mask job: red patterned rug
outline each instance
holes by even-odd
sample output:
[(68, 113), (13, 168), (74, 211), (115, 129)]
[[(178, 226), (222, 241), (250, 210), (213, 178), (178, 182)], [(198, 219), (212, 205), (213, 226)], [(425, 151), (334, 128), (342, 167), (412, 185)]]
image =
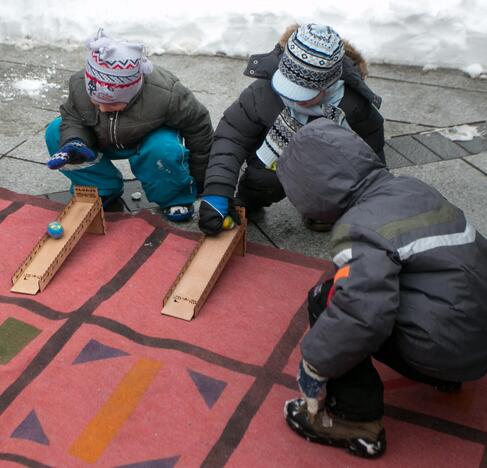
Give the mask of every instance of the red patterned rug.
[(308, 324), (304, 304), (307, 291), (321, 276), (331, 275), (331, 265), (327, 262), (250, 243), (246, 257), (232, 257), (204, 307), (195, 320), (188, 322), (161, 315), (162, 299), (192, 250), (198, 236), (168, 227), (158, 216), (147, 213), (137, 215), (107, 214), (107, 236), (86, 234), (44, 291), (33, 296), (10, 293), (12, 275), (63, 206), (42, 198), (22, 196), (0, 188), (0, 466), (65, 467), (91, 466), (152, 468), (157, 467), (359, 467), (363, 466), (392, 467), (487, 467), (487, 380), (467, 384), (459, 395), (445, 395), (405, 379), (381, 367), (386, 389), (386, 426), (389, 449), (384, 457), (371, 463), (351, 456), (343, 451), (306, 442), (289, 430), (282, 416), (283, 401), (297, 395), (295, 375), (299, 357), (298, 344)]

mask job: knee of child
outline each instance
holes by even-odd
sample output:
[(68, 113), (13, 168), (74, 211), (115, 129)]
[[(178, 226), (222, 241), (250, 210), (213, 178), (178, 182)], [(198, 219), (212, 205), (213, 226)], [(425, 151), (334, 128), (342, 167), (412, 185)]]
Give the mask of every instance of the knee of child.
[(58, 117), (51, 122), (47, 127), (45, 131), (45, 140), (48, 150), (51, 155), (55, 153), (59, 149), (60, 143), (60, 135), (61, 117)]
[(183, 145), (178, 133), (174, 130), (165, 128), (161, 128), (154, 131), (149, 135), (145, 139), (141, 146), (141, 150), (155, 157), (160, 158), (179, 156), (184, 155), (187, 150)]

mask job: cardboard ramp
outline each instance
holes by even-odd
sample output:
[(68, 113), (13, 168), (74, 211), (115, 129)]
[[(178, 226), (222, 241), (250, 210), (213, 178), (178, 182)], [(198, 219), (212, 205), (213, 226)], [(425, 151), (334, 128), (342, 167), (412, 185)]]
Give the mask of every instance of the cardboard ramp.
[(190, 320), (195, 317), (213, 288), (219, 276), (233, 253), (245, 255), (246, 233), (246, 220), (244, 210), (239, 211), (241, 224), (231, 230), (221, 232), (218, 236), (213, 237), (205, 236), (201, 238), (170, 289), (164, 298), (162, 314), (186, 320)]
[(13, 276), (12, 281), (13, 285), (12, 292), (34, 295), (38, 292), (44, 290), (47, 285), (67, 257), (82, 237), (85, 232), (104, 234), (106, 230), (101, 200), (98, 195), (97, 189), (93, 187), (74, 187), (74, 196), (66, 206), (57, 219), (63, 225), (64, 233), (60, 239), (51, 238), (47, 233), (41, 238)]

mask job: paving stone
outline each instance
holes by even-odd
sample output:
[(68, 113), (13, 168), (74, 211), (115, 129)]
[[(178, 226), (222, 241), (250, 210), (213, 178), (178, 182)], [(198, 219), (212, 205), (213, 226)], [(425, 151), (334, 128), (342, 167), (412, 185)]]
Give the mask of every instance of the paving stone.
[(11, 103), (0, 102), (0, 154), (8, 154), (29, 139), (38, 134), (43, 132), (46, 126), (55, 116), (53, 112), (22, 105), (19, 102)]
[(19, 137), (13, 136), (6, 136), (2, 135), (0, 130), (0, 158), (10, 153), (11, 152), (26, 140), (20, 136)]
[(413, 137), (443, 159), (453, 159), (465, 156), (469, 154), (466, 150), (444, 136), (436, 132), (431, 132), (415, 135)]
[(0, 44), (0, 56), (2, 61), (6, 61), (20, 64), (29, 63), (36, 66), (70, 72), (74, 72), (82, 68), (86, 57), (86, 48), (80, 47), (70, 47), (70, 50), (66, 50), (47, 46), (36, 46), (35, 49), (24, 48), (6, 44)]
[[(487, 232), (485, 211), (486, 177), (484, 139), (456, 143), (471, 153), (482, 151), (484, 155), (431, 163), (431, 151), (409, 135), (435, 128), (484, 121), (487, 115), (486, 81), (474, 81), (450, 70), (443, 70), (422, 76), (419, 68), (382, 65), (381, 72), (384, 79), (371, 78), (368, 84), (385, 99), (381, 112), (386, 118), (385, 130), (387, 136), (393, 136), (386, 148), (390, 165), (395, 167), (394, 172), (415, 175), (436, 186), (467, 212), (477, 225)], [(20, 193), (43, 194), (64, 193), (68, 201), (69, 180), (57, 171), (49, 171), (44, 164), (39, 164), (45, 157), (42, 133), (45, 127), (58, 113), (59, 104), (65, 100), (69, 75), (83, 67), (86, 50), (82, 48), (72, 51), (42, 47), (31, 50), (20, 50), (10, 46), (0, 45), (0, 81), (8, 92), (0, 101), (0, 185)], [(154, 62), (174, 72), (209, 109), (212, 120), (215, 125), (220, 121), (222, 113), (252, 80), (242, 75), (246, 60), (211, 57), (161, 55), (150, 57)], [(324, 258), (328, 257), (327, 246), (329, 234), (311, 232), (304, 227), (301, 217), (286, 199), (268, 208), (249, 224), (249, 240)], [(19, 70), (35, 78), (44, 78), (51, 85), (43, 96), (14, 95), (14, 82), (20, 77)], [(120, 167), (126, 183), (124, 201), (128, 205), (131, 201), (133, 177), (126, 161), (120, 161)], [(196, 213), (191, 223), (175, 224), (178, 228), (199, 232)], [(146, 208), (162, 217), (159, 208)], [(134, 204), (129, 207), (134, 212), (139, 208)], [(430, 163), (423, 166), (413, 166), (424, 162)], [(400, 167), (407, 160), (409, 165)], [(406, 158), (403, 152), (410, 153)]]
[(391, 169), (412, 165), (413, 163), (407, 159), (399, 153), (386, 142), (384, 149), (385, 156), (387, 164), (387, 166)]
[(469, 156), (464, 158), (463, 159), (476, 167), (481, 171), (487, 176), (487, 152), (485, 152), (473, 156)]
[[(148, 201), (145, 194), (140, 182), (138, 180), (132, 181), (124, 182), (124, 192), (122, 197), (130, 212), (137, 212), (145, 209), (154, 208), (154, 209), (159, 208), (157, 204)], [(141, 199), (138, 201), (132, 199), (131, 196), (135, 192), (141, 192)]]
[(328, 245), (330, 237), (330, 233), (315, 232), (311, 231), (305, 227), (301, 216), (288, 200), (289, 199), (285, 199), (280, 202), (266, 208), (256, 216), (252, 216), (253, 221), (279, 248), (302, 253), (306, 255), (322, 258), (329, 258)]
[(438, 161), (441, 159), (435, 154), (411, 136), (404, 136), (402, 137), (398, 137), (388, 140), (388, 145), (415, 164), (423, 164)]
[[(64, 192), (59, 192), (47, 194), (46, 197), (51, 200), (56, 201), (63, 204), (67, 204), (73, 196), (69, 191), (62, 191)], [(110, 205), (103, 210), (106, 212), (125, 212), (130, 213), (130, 211), (122, 199), (120, 202)]]
[(384, 125), (384, 130), (385, 138), (387, 139), (398, 136), (415, 134), (418, 133), (428, 131), (431, 127), (403, 122), (398, 122), (387, 120), (385, 120)]
[(57, 192), (51, 193), (44, 195), (50, 200), (55, 201), (61, 203), (65, 205), (70, 201), (73, 195), (68, 191), (63, 191), (61, 192)]
[(46, 164), (49, 157), (49, 155), (44, 137), (44, 131), (39, 131), (38, 133), (30, 137), (29, 137), (8, 154), (9, 157), (14, 157), (18, 159)]
[(458, 70), (439, 68), (426, 71), (421, 67), (385, 64), (369, 64), (369, 75), (372, 78), (384, 78), (396, 81), (407, 81), (420, 83), (430, 85), (433, 87), (446, 87), (487, 92), (487, 80), (483, 79), (473, 79), (463, 72)]
[[(0, 61), (0, 73), (2, 84), (0, 95), (0, 100), (3, 102), (15, 101), (17, 106), (25, 108), (25, 106), (34, 106), (40, 109), (49, 110), (58, 113), (60, 104), (64, 101), (68, 93), (68, 82), (71, 72), (67, 72), (59, 70), (53, 67), (50, 68), (34, 65), (30, 62), (13, 64), (9, 62)], [(36, 83), (36, 86), (19, 86), (22, 82), (28, 80), (30, 85)]]
[[(197, 233), (202, 234), (198, 226), (198, 212), (201, 199), (197, 199), (195, 203), (195, 213), (192, 218), (189, 222), (179, 223), (174, 223), (166, 221), (169, 224), (177, 228), (188, 231)], [(249, 221), (247, 229), (247, 241), (267, 245), (273, 247), (275, 246), (266, 238), (255, 224)], [(154, 209), (148, 210), (152, 212), (159, 216), (163, 216), (159, 208)]]
[(383, 101), (380, 112), (386, 119), (439, 128), (469, 123), (485, 121), (487, 113), (487, 93), (478, 91), (435, 87), (428, 85), (370, 78), (368, 82), (374, 91), (382, 97)]
[(7, 156), (0, 159), (0, 187), (6, 188), (21, 194), (25, 194), (38, 195), (68, 190), (69, 186), (69, 180), (58, 171), (49, 170), (46, 165), (39, 164), (33, 162), (17, 160)]

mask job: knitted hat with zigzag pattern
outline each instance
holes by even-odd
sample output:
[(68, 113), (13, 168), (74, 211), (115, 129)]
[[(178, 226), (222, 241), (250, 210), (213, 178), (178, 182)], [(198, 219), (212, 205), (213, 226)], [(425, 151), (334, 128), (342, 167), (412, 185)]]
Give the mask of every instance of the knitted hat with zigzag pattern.
[(310, 100), (317, 96), (321, 90), (325, 89), (339, 80), (342, 72), (342, 63), (345, 52), (344, 44), (339, 35), (329, 26), (313, 24), (306, 24), (299, 27), (289, 38), (279, 64), (279, 69), (273, 74), (272, 85), (275, 91), (286, 98), (295, 101), (305, 101)]
[(143, 44), (131, 43), (108, 37), (101, 28), (94, 39), (89, 39), (86, 44), (89, 50), (85, 66), (85, 82), (87, 93), (93, 101), (104, 104), (115, 103), (128, 103), (141, 89), (143, 82), (143, 74), (148, 74), (153, 70), (152, 63), (145, 57)]

